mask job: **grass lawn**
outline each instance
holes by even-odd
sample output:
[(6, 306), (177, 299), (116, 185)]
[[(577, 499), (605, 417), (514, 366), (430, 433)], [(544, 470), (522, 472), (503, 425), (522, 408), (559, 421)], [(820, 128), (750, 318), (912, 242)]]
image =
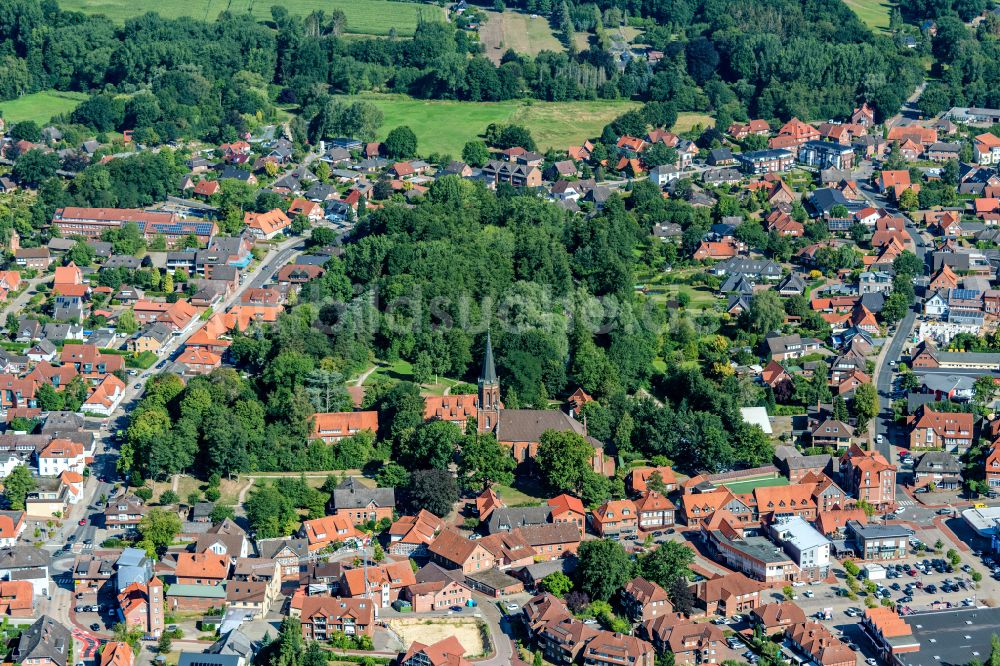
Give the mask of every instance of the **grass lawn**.
[(691, 131), (697, 124), (703, 128), (714, 127), (716, 121), (710, 115), (693, 112), (680, 112), (676, 123), (672, 130), (676, 133)]
[(510, 486), (496, 485), (494, 489), (499, 497), (509, 506), (528, 505), (536, 505), (540, 504), (544, 501), (543, 490), (535, 480), (518, 478), (515, 482), (515, 486)]
[(753, 489), (760, 487), (785, 486), (790, 484), (787, 478), (781, 476), (774, 478), (759, 478), (724, 484), (735, 494), (744, 494), (752, 492)]
[(271, 19), (270, 7), (276, 5), (284, 6), (293, 14), (306, 15), (315, 10), (331, 11), (337, 9), (343, 10), (347, 18), (346, 31), (350, 33), (385, 35), (394, 28), (399, 36), (413, 35), (420, 18), (424, 20), (444, 20), (444, 10), (436, 5), (385, 0), (271, 0), (267, 2), (256, 2), (252, 0), (188, 0), (164, 3), (157, 0), (60, 0), (61, 9), (79, 11), (90, 14), (102, 14), (121, 24), (127, 19), (153, 11), (168, 19), (187, 16), (200, 20), (212, 20), (228, 7), (233, 13), (244, 13), (250, 6), (256, 19)]
[(447, 153), (458, 159), (465, 143), (481, 135), (491, 122), (523, 124), (530, 130), (540, 150), (545, 151), (548, 147), (564, 150), (571, 145), (578, 144), (586, 138), (600, 135), (604, 125), (622, 113), (639, 105), (635, 102), (621, 101), (543, 102), (522, 100), (495, 102), (429, 101), (397, 95), (365, 95), (360, 97), (372, 102), (382, 110), (385, 117), (379, 138), (383, 140), (390, 130), (401, 125), (408, 125), (417, 135), (419, 153), (426, 155), (434, 152)]
[(413, 372), (412, 365), (408, 362), (404, 360), (399, 360), (390, 364), (384, 363), (379, 363), (379, 367), (373, 372), (369, 376), (364, 383), (369, 385), (388, 380), (393, 381), (411, 381), (413, 377)]
[(509, 10), (503, 12), (485, 11), (487, 19), (481, 27), (479, 32), (480, 42), (485, 46), (485, 55), (495, 63), (499, 63), (503, 53), (510, 49), (520, 53), (535, 55), (545, 50), (561, 53), (565, 48), (555, 36), (547, 18)]
[(884, 0), (843, 0), (868, 27), (874, 30), (887, 31), (889, 23), (889, 17), (892, 5)]
[(41, 125), (47, 124), (52, 117), (59, 114), (71, 112), (81, 102), (87, 98), (86, 93), (53, 91), (41, 91), (12, 100), (0, 102), (0, 111), (8, 123), (32, 120)]

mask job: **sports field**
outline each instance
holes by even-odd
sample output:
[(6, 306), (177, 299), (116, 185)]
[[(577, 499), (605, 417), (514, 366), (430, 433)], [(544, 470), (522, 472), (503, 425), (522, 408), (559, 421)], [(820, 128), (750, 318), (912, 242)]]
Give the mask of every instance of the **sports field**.
[(543, 102), (518, 100), (503, 102), (428, 101), (393, 95), (370, 95), (359, 97), (372, 102), (386, 115), (378, 138), (383, 138), (392, 129), (401, 125), (408, 125), (418, 137), (418, 152), (424, 155), (434, 152), (447, 153), (457, 158), (466, 142), (480, 136), (490, 123), (517, 123), (528, 127), (541, 151), (551, 147), (564, 150), (588, 137), (598, 136), (607, 123), (622, 113), (639, 105), (635, 102), (621, 101)]
[(340, 8), (347, 17), (346, 31), (351, 33), (387, 35), (393, 27), (400, 36), (412, 35), (419, 21), (444, 21), (444, 10), (437, 5), (386, 0), (189, 0), (170, 2), (155, 0), (58, 0), (61, 8), (92, 14), (102, 14), (119, 23), (148, 12), (156, 12), (167, 19), (187, 16), (201, 20), (214, 20), (220, 12), (227, 10), (240, 14), (250, 9), (257, 19), (270, 19), (270, 6), (279, 5), (286, 7), (291, 13), (305, 15), (314, 10), (331, 11)]
[(760, 478), (750, 479), (729, 483), (723, 484), (735, 494), (744, 494), (751, 493), (755, 488), (762, 487), (783, 486), (790, 485), (787, 478), (779, 476), (775, 478)]
[(878, 31), (885, 31), (888, 29), (890, 12), (893, 4), (885, 0), (843, 0), (867, 26), (873, 30)]
[(42, 125), (48, 123), (53, 116), (71, 111), (82, 101), (87, 98), (86, 93), (50, 91), (45, 91), (23, 96), (17, 99), (0, 102), (0, 112), (7, 123), (32, 120)]
[(507, 10), (503, 12), (485, 11), (487, 19), (479, 30), (480, 41), (485, 48), (485, 55), (495, 63), (499, 63), (502, 56), (509, 48), (519, 53), (534, 55), (544, 50), (561, 52), (565, 49), (562, 44), (555, 36), (547, 19), (540, 16)]

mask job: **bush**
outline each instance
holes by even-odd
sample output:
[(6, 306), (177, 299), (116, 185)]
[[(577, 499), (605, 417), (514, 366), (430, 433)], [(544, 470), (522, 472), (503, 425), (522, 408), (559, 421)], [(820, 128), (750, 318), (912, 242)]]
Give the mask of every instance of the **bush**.
[(178, 503), (180, 498), (177, 493), (172, 490), (167, 490), (160, 494), (159, 500), (161, 504), (166, 505), (172, 505)]
[(204, 495), (207, 501), (211, 502), (215, 502), (221, 497), (221, 493), (216, 487), (210, 487), (205, 490)]
[(145, 502), (147, 502), (152, 498), (153, 494), (153, 490), (150, 488), (144, 486), (144, 487), (139, 488), (134, 491), (135, 496), (141, 499)]

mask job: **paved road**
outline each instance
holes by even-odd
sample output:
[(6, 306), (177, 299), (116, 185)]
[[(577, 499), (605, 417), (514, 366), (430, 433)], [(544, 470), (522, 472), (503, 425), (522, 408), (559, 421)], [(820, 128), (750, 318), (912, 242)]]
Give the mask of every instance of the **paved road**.
[[(127, 415), (139, 400), (149, 377), (156, 373), (153, 369), (131, 379), (122, 403), (101, 428), (95, 450), (95, 462), (91, 468), (92, 476), (86, 481), (82, 501), (71, 507), (62, 526), (44, 547), (51, 552), (58, 552), (52, 568), (53, 585), (51, 599), (46, 601), (47, 608), (43, 610), (68, 626), (75, 626), (70, 617), (70, 610), (75, 601), (70, 573), (74, 556), (81, 551), (92, 549), (107, 533), (98, 533), (102, 510), (93, 504), (98, 498), (112, 496), (114, 484), (99, 479), (116, 479), (117, 445), (113, 433), (127, 426)], [(276, 272), (305, 247), (305, 239), (292, 238), (271, 249), (260, 264), (234, 293), (218, 307), (218, 311), (223, 311), (238, 301), (247, 288), (262, 286), (272, 280)], [(159, 354), (164, 359), (175, 357), (183, 347), (184, 343), (205, 324), (199, 320), (190, 329), (172, 338)], [(73, 552), (67, 553), (59, 551), (64, 543), (73, 546)], [(78, 523), (84, 519), (84, 526)]]
[[(895, 432), (891, 403), (892, 399), (892, 381), (895, 370), (894, 361), (898, 362), (902, 349), (912, 330), (916, 317), (916, 310), (912, 308), (898, 325), (879, 358), (876, 369), (876, 387), (879, 395), (880, 413), (875, 425), (877, 450), (890, 461), (894, 460), (892, 449), (894, 438), (902, 434)], [(924, 263), (926, 272), (926, 248), (912, 220), (907, 217), (906, 228), (914, 247), (915, 254)], [(863, 183), (859, 189), (865, 197), (875, 208), (891, 208), (887, 199), (869, 186)], [(877, 440), (881, 435), (881, 443)]]
[(920, 98), (926, 87), (926, 83), (922, 82), (908, 99), (904, 103), (901, 108), (899, 113), (886, 120), (885, 125), (888, 129), (905, 121), (914, 121), (920, 119), (920, 112), (916, 105)]

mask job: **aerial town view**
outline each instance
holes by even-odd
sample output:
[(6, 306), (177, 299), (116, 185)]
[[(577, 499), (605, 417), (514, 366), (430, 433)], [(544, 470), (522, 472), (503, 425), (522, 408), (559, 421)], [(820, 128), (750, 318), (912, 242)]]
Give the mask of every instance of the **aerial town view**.
[(982, 0), (0, 0), (0, 664), (46, 666), (1000, 666), (1000, 2)]

